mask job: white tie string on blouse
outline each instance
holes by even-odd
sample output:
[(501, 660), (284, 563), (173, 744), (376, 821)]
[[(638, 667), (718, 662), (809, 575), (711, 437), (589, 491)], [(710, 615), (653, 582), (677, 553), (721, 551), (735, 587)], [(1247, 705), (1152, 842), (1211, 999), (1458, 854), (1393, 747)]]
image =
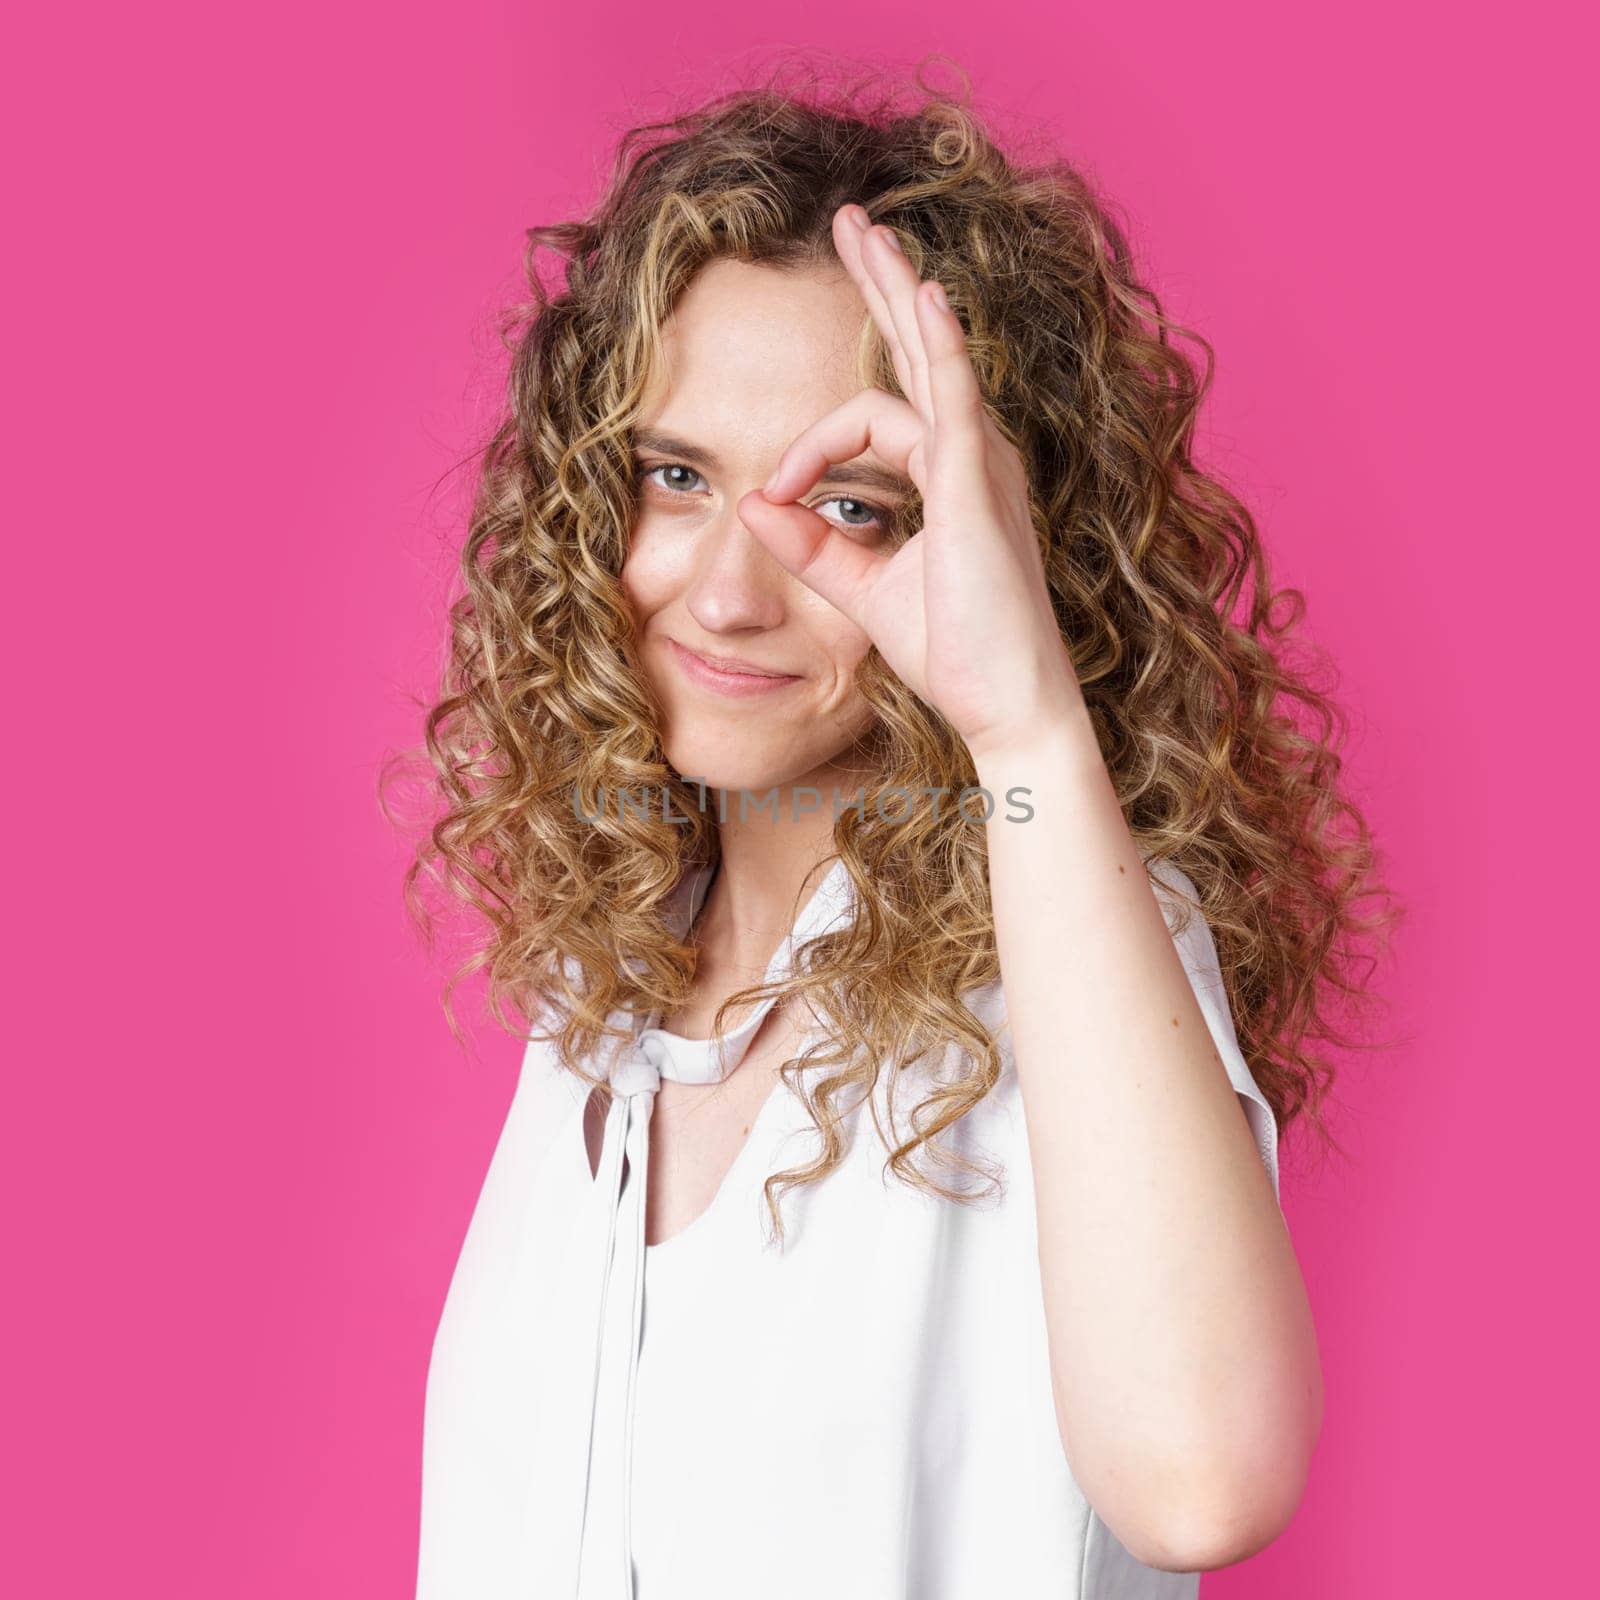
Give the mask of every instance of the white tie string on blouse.
[[(606, 1410), (622, 1417), (620, 1506), (621, 1520), (619, 1594), (629, 1600), (634, 1592), (631, 1528), (633, 1429), (645, 1286), (649, 1127), (661, 1078), (685, 1084), (712, 1085), (731, 1075), (743, 1061), (754, 1038), (779, 997), (768, 996), (731, 1032), (703, 1040), (683, 1038), (652, 1023), (636, 1030), (633, 1041), (614, 1054), (608, 1076), (611, 1095), (596, 1178), (594, 1202), (606, 1210), (604, 1268), (594, 1320), (596, 1329), (582, 1511), (577, 1529), (579, 1593), (583, 1592), (582, 1562), (596, 1452), (595, 1431), (606, 1364), (607, 1302), (614, 1291), (629, 1294), (632, 1306), (625, 1363), (611, 1362), (608, 1371), (626, 1376), (620, 1405)], [(797, 951), (827, 927), (839, 909), (833, 891), (843, 864), (836, 862), (770, 960), (762, 982), (780, 981), (792, 975)], [(690, 884), (687, 923), (692, 926), (717, 870), (709, 865), (696, 868)]]

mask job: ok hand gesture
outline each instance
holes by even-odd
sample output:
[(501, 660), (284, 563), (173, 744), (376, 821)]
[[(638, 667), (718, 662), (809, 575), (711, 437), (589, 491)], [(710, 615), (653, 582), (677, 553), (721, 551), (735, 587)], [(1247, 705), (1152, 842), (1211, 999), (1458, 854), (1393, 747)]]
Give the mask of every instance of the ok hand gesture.
[[(1082, 716), (1079, 687), (1052, 608), (1030, 514), (1026, 468), (986, 411), (962, 327), (937, 282), (921, 280), (888, 226), (874, 226), (861, 206), (845, 205), (833, 218), (834, 245), (889, 346), (897, 376), (909, 400), (870, 386), (816, 421), (789, 444), (765, 488), (740, 499), (739, 517), (784, 568), (854, 621), (872, 640), (892, 671), (954, 726), (976, 758), (991, 751), (1023, 749), (1050, 719)], [(869, 549), (797, 500), (808, 492), (826, 467), (856, 458), (867, 448), (911, 479), (922, 497), (925, 525), (892, 553)]]

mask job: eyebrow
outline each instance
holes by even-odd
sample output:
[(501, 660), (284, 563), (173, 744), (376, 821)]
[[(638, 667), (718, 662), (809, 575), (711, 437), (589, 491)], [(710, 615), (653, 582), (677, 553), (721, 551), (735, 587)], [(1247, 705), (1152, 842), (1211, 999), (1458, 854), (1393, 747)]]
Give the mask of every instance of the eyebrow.
[[(829, 464), (815, 481), (819, 484), (865, 486), (890, 495), (909, 496), (915, 492), (915, 486), (910, 479), (899, 473), (860, 460), (841, 464)], [(719, 472), (723, 466), (716, 454), (674, 435), (648, 429), (634, 431), (634, 448), (670, 456), (707, 473)]]

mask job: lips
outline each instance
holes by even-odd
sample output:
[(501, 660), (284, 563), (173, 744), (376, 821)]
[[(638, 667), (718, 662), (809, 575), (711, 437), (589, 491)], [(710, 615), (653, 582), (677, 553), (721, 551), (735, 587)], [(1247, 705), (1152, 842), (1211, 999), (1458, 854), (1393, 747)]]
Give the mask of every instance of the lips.
[(743, 696), (769, 693), (801, 681), (801, 675), (777, 672), (737, 658), (714, 658), (705, 656), (670, 638), (668, 643), (681, 668), (692, 681), (715, 692)]
[(730, 674), (748, 675), (773, 678), (788, 678), (796, 675), (776, 671), (736, 658), (714, 656), (706, 653), (692, 650), (688, 652), (693, 654), (717, 671)]

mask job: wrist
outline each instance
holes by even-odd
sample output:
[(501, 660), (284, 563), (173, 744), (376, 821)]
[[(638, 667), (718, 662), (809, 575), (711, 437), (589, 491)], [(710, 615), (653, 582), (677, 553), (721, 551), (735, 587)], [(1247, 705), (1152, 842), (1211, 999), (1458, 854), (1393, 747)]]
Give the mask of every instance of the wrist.
[(1091, 772), (1103, 769), (1104, 763), (1088, 710), (1080, 694), (1075, 693), (1020, 720), (1013, 730), (982, 741), (968, 741), (968, 748), (981, 781), (986, 773), (997, 778), (1014, 775), (1021, 769), (1046, 765), (1056, 768), (1084, 768)]
[[(1031, 816), (1044, 818), (1057, 826), (1069, 818), (1078, 824), (1091, 817), (1123, 819), (1115, 781), (1100, 749), (1086, 708), (1038, 720), (1030, 738), (999, 742), (974, 755), (977, 784), (993, 796), (1004, 796), (1011, 805), (1028, 805)], [(993, 831), (996, 824), (992, 815), (987, 826)]]

